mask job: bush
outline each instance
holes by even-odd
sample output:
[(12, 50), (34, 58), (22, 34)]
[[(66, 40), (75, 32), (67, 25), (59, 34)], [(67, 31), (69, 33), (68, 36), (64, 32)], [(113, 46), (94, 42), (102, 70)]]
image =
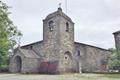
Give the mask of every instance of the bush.
[(112, 70), (118, 70), (120, 73), (120, 50), (114, 50), (111, 55), (109, 61), (109, 68)]
[(0, 68), (0, 72), (8, 72), (8, 65), (1, 65)]

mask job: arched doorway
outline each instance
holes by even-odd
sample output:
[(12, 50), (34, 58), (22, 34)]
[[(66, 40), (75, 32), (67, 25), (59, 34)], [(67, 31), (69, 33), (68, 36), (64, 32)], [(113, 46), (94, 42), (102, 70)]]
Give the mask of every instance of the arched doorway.
[(71, 72), (72, 70), (72, 56), (70, 52), (68, 51), (64, 53), (64, 62), (65, 68), (65, 72)]
[(20, 56), (16, 56), (15, 59), (16, 69), (15, 67), (16, 71), (17, 72), (21, 72), (22, 62), (21, 57)]

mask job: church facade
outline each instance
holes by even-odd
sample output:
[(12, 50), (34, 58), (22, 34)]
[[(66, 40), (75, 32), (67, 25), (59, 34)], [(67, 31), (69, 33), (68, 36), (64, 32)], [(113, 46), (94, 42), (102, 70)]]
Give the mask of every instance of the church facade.
[(109, 55), (111, 52), (108, 50), (90, 45), (77, 42), (74, 41), (74, 23), (67, 15), (63, 13), (61, 8), (57, 8), (59, 9), (55, 12), (48, 15), (43, 21), (43, 40), (37, 42), (22, 46), (16, 49), (13, 56), (10, 59), (9, 71), (11, 72), (30, 73), (55, 73), (55, 74), (59, 73), (63, 73), (80, 72), (78, 73), (85, 72), (100, 72), (107, 71), (108, 69), (107, 63)]

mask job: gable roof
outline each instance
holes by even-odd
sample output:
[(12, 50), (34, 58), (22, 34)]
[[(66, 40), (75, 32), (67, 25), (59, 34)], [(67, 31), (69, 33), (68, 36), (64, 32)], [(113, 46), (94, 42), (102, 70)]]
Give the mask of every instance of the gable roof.
[(25, 49), (20, 49), (22, 48), (19, 49), (21, 53), (23, 53), (24, 56), (28, 58), (40, 58), (33, 50)]

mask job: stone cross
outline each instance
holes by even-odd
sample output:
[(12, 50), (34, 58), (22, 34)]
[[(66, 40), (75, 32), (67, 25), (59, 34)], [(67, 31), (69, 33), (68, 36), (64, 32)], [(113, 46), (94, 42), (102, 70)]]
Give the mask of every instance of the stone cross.
[(61, 8), (61, 3), (59, 3), (59, 8)]

